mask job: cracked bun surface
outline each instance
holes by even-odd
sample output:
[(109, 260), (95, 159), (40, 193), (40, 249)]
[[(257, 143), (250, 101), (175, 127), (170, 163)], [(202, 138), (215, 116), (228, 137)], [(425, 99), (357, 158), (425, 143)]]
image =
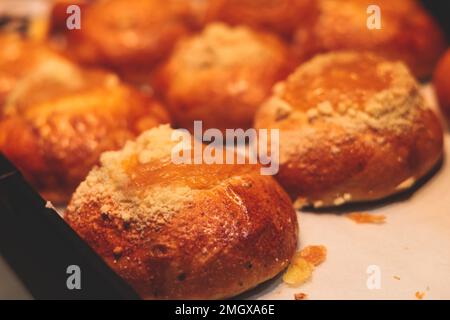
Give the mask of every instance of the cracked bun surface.
[(434, 74), (433, 85), (434, 83), (435, 88), (438, 98), (440, 107), (443, 113), (447, 118), (450, 122), (450, 49), (448, 49), (439, 62)]
[[(317, 0), (318, 14), (312, 23), (303, 24), (296, 32), (294, 43), (295, 50), (300, 60), (304, 61), (319, 53), (341, 50), (371, 51), (390, 59), (404, 61), (416, 76), (421, 78), (430, 76), (439, 57), (445, 49), (446, 45), (445, 37), (431, 16), (414, 0), (408, 0), (396, 1), (384, 0), (373, 2), (366, 0)], [(380, 8), (380, 15), (381, 29), (369, 29), (367, 25), (373, 23), (374, 11), (367, 12), (369, 5), (375, 4)]]
[(280, 128), (280, 169), (277, 179), (299, 206), (312, 205), (316, 207), (341, 205), (345, 203), (380, 199), (409, 188), (438, 162), (442, 155), (443, 134), (439, 121), (433, 112), (426, 107), (417, 83), (403, 63), (388, 61), (371, 53), (337, 52), (317, 56), (301, 66), (283, 82), (275, 86), (273, 96), (266, 101), (256, 115), (256, 128)]
[[(92, 170), (76, 191), (67, 209), (65, 219), (82, 238), (120, 275), (145, 299), (214, 299), (231, 297), (251, 288), (275, 276), (287, 266), (296, 249), (298, 227), (295, 213), (288, 196), (271, 176), (261, 176), (257, 165), (175, 164), (171, 159), (171, 151), (179, 142), (171, 138), (176, 131), (165, 125), (145, 132), (134, 141), (129, 141), (121, 151), (104, 153), (101, 158), (100, 165)], [(190, 137), (186, 130), (181, 136)]]
[(204, 128), (247, 128), (251, 127), (256, 109), (270, 94), (273, 84), (287, 75), (289, 71), (289, 61), (288, 53), (284, 45), (274, 36), (253, 31), (245, 27), (231, 27), (218, 23), (210, 25), (200, 34), (181, 41), (167, 62), (159, 73), (155, 85), (163, 95), (176, 124), (181, 127), (191, 129), (195, 120), (202, 120)]
[[(142, 132), (162, 123), (170, 122), (166, 112), (156, 100), (120, 82), (116, 75), (98, 70), (84, 70), (64, 58), (56, 55), (26, 70), (20, 79), (14, 79), (14, 85), (6, 95), (0, 120), (0, 151), (17, 165), (31, 184), (38, 189), (46, 199), (58, 203), (68, 201), (72, 193), (97, 161), (102, 152), (121, 148), (126, 141), (135, 137)], [(0, 68), (0, 75), (4, 74), (4, 69)]]

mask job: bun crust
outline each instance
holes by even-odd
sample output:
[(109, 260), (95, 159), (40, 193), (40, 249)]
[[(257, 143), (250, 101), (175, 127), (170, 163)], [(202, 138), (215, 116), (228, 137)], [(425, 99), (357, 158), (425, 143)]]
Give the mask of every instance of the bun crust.
[(236, 165), (174, 164), (169, 157), (175, 143), (171, 139), (172, 130), (167, 127), (160, 127), (146, 132), (119, 152), (109, 152), (102, 155), (100, 167), (94, 169), (76, 191), (65, 214), (65, 219), (105, 260), (114, 270), (133, 286), (144, 299), (214, 299), (231, 297), (251, 288), (273, 277), (287, 266), (296, 249), (297, 235), (296, 215), (289, 198), (272, 177), (260, 175), (257, 165)]
[(375, 3), (367, 0), (318, 0), (318, 15), (313, 23), (305, 24), (298, 28), (295, 36), (294, 47), (298, 57), (303, 62), (318, 53), (332, 51), (343, 50), (371, 51), (390, 59), (404, 61), (417, 77), (427, 77), (433, 72), (436, 61), (445, 49), (446, 43), (444, 36), (436, 23), (416, 1), (393, 1), (383, 0), (376, 3), (381, 9), (381, 30), (368, 30), (367, 25), (368, 14), (367, 7)]
[(255, 32), (245, 27), (232, 28), (222, 24), (211, 24), (201, 34), (181, 41), (167, 62), (159, 73), (156, 85), (165, 96), (166, 103), (177, 125), (181, 127), (191, 129), (195, 120), (202, 120), (204, 127), (224, 129), (229, 128), (247, 128), (251, 126), (257, 108), (270, 93), (273, 84), (287, 75), (289, 68), (287, 51), (283, 44), (276, 38), (268, 34)]
[(256, 117), (256, 128), (280, 128), (280, 169), (277, 179), (299, 205), (330, 206), (341, 205), (345, 203), (380, 199), (408, 188), (434, 166), (442, 156), (442, 130), (438, 120), (431, 110), (425, 107), (416, 82), (401, 62), (389, 62), (373, 54), (365, 53), (341, 52), (318, 56), (300, 67), (284, 82), (276, 86), (273, 95), (261, 108)]
[(450, 48), (441, 59), (437, 67), (435, 72), (433, 81), (435, 88), (439, 101), (440, 107), (445, 116), (450, 120), (450, 59)]
[(234, 25), (247, 25), (257, 29), (262, 29), (273, 32), (274, 31), (285, 36), (291, 36), (298, 25), (309, 20), (315, 11), (315, 0), (211, 0), (209, 7), (207, 18), (210, 22), (218, 20)]
[(60, 56), (47, 47), (38, 42), (30, 40), (26, 41), (24, 40), (18, 35), (9, 33), (11, 34), (0, 34), (0, 112), (6, 102), (7, 96), (15, 87), (18, 81), (25, 76), (32, 70), (36, 68), (41, 64), (46, 62), (60, 59)]
[(116, 75), (100, 71), (90, 71), (81, 69), (63, 58), (55, 55), (30, 69), (20, 80), (16, 80), (14, 87), (6, 97), (0, 122), (0, 150), (17, 165), (28, 179), (42, 194), (46, 199), (59, 203), (67, 201), (71, 194), (96, 162), (103, 151), (118, 149), (129, 139), (133, 138), (145, 130), (169, 121), (166, 111), (153, 99), (120, 82)]
[(169, 54), (175, 42), (181, 37), (187, 34), (191, 28), (195, 25), (197, 17), (192, 13), (188, 1), (178, 0), (112, 0), (110, 1), (99, 1), (86, 6), (82, 20), (83, 24), (81, 30), (72, 30), (67, 33), (69, 42), (68, 52), (73, 54), (77, 59), (83, 62), (98, 65), (106, 65), (124, 73), (140, 72), (143, 68), (148, 71)]

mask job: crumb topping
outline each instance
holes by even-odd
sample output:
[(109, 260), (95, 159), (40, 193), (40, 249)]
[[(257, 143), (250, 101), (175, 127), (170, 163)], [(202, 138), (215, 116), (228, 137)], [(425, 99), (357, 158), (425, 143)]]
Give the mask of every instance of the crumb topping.
[(235, 27), (230, 27), (221, 23), (215, 23), (208, 26), (201, 35), (189, 39), (181, 49), (184, 63), (195, 68), (203, 68), (212, 66), (225, 67), (225, 68), (236, 65), (248, 64), (256, 60), (271, 59), (273, 54), (271, 48), (261, 41), (249, 28), (241, 26)]
[(164, 224), (193, 198), (195, 191), (188, 187), (174, 184), (165, 185), (151, 184), (145, 188), (132, 188), (131, 183), (131, 178), (126, 169), (126, 163), (134, 158), (142, 165), (152, 162), (162, 162), (170, 159), (172, 148), (178, 142), (171, 139), (173, 131), (167, 124), (145, 132), (134, 141), (129, 141), (122, 150), (103, 153), (100, 160), (100, 166), (93, 169), (78, 188), (68, 208), (75, 215), (87, 203), (95, 203), (100, 205), (99, 212), (102, 216), (119, 218), (125, 222), (134, 225), (138, 230), (146, 227), (157, 228)]
[[(277, 86), (276, 93), (276, 99), (271, 99), (270, 103), (275, 111), (275, 117), (278, 122), (280, 110), (290, 110), (290, 114), (282, 119), (293, 117), (303, 118), (299, 113), (306, 115), (307, 125), (314, 125), (318, 122), (335, 124), (344, 128), (350, 132), (370, 129), (376, 132), (381, 132), (387, 130), (394, 133), (400, 133), (406, 127), (410, 127), (416, 118), (418, 111), (424, 108), (424, 99), (420, 94), (418, 85), (406, 66), (400, 62), (387, 62), (383, 60), (377, 60), (374, 56), (366, 55), (376, 63), (375, 69), (378, 77), (390, 80), (387, 87), (371, 94), (365, 92), (363, 101), (356, 101), (344, 93), (340, 94), (339, 103), (334, 103), (326, 99), (326, 95), (317, 88), (315, 95), (324, 97), (314, 106), (309, 106), (306, 111), (297, 110), (290, 99), (285, 98), (290, 86)], [(317, 77), (328, 74), (328, 69), (339, 68), (339, 64), (356, 62), (365, 57), (354, 53), (331, 53), (316, 57), (309, 62), (303, 65), (292, 75), (288, 78), (287, 83), (294, 82), (305, 77)], [(354, 88), (360, 91), (364, 88)], [(348, 77), (352, 77), (351, 73)]]

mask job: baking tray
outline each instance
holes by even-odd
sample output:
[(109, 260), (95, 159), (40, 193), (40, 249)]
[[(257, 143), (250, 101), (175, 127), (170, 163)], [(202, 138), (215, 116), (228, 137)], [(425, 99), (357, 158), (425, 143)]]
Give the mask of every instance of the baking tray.
[[(21, 280), (32, 297), (39, 299), (138, 299), (137, 294), (113, 271), (106, 264), (65, 222), (55, 210), (30, 187), (23, 177), (7, 159), (0, 155), (0, 253)], [(67, 269), (71, 266), (77, 266), (81, 272), (80, 282), (81, 286), (75, 289), (67, 285), (67, 281), (74, 272)], [(17, 296), (9, 298), (27, 298), (28, 296)], [(2, 285), (3, 294), (7, 293)], [(15, 290), (18, 285), (13, 283)]]

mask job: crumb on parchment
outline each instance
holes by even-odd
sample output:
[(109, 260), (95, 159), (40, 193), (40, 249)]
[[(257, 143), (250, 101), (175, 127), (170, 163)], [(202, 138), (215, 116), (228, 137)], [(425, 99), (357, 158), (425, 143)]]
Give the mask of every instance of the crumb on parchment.
[(317, 266), (323, 262), (326, 258), (327, 250), (325, 246), (321, 245), (313, 245), (305, 247), (300, 253), (300, 256), (315, 266)]
[(350, 213), (346, 215), (345, 216), (350, 219), (359, 224), (382, 224), (386, 222), (386, 216), (382, 215), (371, 214), (363, 212), (353, 212), (355, 213)]
[(298, 286), (304, 283), (310, 279), (315, 266), (319, 265), (325, 260), (327, 251), (325, 246), (317, 245), (319, 246), (308, 246), (303, 249), (295, 254), (292, 260), (290, 265), (287, 270), (283, 276), (283, 281), (287, 284), (293, 286)]
[(297, 300), (304, 300), (308, 298), (308, 295), (305, 293), (299, 292), (301, 293), (295, 293), (294, 295), (294, 299)]
[(418, 300), (422, 300), (424, 297), (425, 296), (425, 292), (420, 292), (418, 290), (415, 294), (415, 296)]

